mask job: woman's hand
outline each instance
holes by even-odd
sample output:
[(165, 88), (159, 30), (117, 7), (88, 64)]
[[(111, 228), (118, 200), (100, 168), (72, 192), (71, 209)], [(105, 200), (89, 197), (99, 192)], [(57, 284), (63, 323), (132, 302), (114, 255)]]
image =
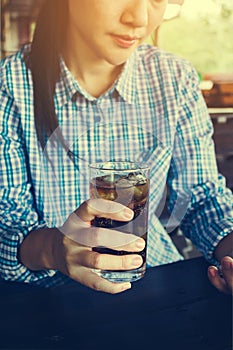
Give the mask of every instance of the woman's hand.
[(215, 266), (210, 266), (208, 269), (208, 276), (212, 284), (220, 291), (229, 294), (233, 294), (233, 258), (232, 260), (233, 254), (233, 232), (232, 232), (221, 240), (215, 250), (215, 256), (217, 260), (221, 263), (221, 268), (220, 272)]
[(226, 256), (222, 258), (221, 263), (221, 271), (220, 271), (214, 266), (210, 266), (208, 269), (208, 276), (211, 283), (220, 291), (228, 294), (232, 294), (233, 296), (233, 260), (230, 256)]
[[(96, 216), (108, 218), (121, 221), (128, 221), (132, 219), (133, 215), (133, 211), (126, 207), (116, 202), (99, 199), (92, 199), (85, 202), (72, 214), (68, 218), (63, 226), (58, 230), (54, 240), (53, 253), (53, 268), (58, 270), (73, 279), (93, 289), (110, 293), (118, 293), (130, 288), (131, 284), (129, 282), (119, 283), (112, 283), (94, 273), (91, 269), (124, 270), (128, 270), (140, 267), (142, 264), (142, 257), (136, 253), (143, 250), (145, 246), (145, 241), (141, 238), (134, 236), (107, 229), (91, 227), (91, 222)], [(133, 255), (122, 255), (118, 256), (106, 254), (101, 254), (92, 250), (92, 246), (99, 246), (104, 245), (118, 250), (135, 251)]]

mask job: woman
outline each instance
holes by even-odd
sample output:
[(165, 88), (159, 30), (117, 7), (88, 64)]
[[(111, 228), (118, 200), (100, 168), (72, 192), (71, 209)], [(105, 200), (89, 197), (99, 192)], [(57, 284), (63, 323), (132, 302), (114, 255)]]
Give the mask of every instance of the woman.
[(69, 238), (69, 231), (80, 231), (83, 224), (89, 225), (94, 216), (102, 216), (128, 222), (132, 217), (132, 211), (122, 206), (116, 209), (113, 201), (109, 207), (104, 200), (98, 207), (88, 200), (87, 165), (92, 160), (124, 159), (147, 162), (151, 169), (150, 225), (147, 253), (147, 265), (152, 266), (182, 259), (154, 213), (163, 195), (163, 190), (167, 180), (169, 185), (169, 209), (176, 217), (184, 234), (190, 237), (211, 263), (216, 265), (221, 261), (223, 278), (214, 265), (209, 268), (209, 279), (218, 289), (225, 292), (232, 292), (232, 233), (233, 229), (232, 194), (225, 186), (224, 179), (218, 175), (213, 148), (211, 124), (199, 89), (197, 75), (189, 63), (153, 47), (141, 45), (144, 39), (161, 24), (167, 0), (46, 0), (40, 13), (32, 45), (25, 47), (15, 55), (2, 61), (1, 69), (1, 172), (1, 276), (6, 279), (49, 286), (65, 282), (67, 276), (94, 289), (116, 294), (131, 287), (129, 282), (113, 283), (98, 276), (91, 269), (128, 270), (142, 265), (142, 259), (138, 253), (144, 248), (144, 240), (140, 238), (124, 246), (124, 250), (136, 252), (130, 255), (117, 256), (95, 252), (89, 247)]

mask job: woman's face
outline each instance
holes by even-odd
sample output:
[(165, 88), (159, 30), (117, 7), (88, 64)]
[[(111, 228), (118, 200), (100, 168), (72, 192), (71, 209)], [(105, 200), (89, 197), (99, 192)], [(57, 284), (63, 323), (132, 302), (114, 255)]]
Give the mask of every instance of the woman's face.
[(149, 34), (161, 23), (166, 6), (168, 0), (68, 0), (69, 8), (68, 13), (69, 17), (68, 34), (70, 37), (69, 43), (73, 41), (74, 46), (79, 49), (82, 54), (88, 59), (96, 61), (106, 61), (111, 64), (115, 65), (119, 65), (125, 62), (130, 55)]

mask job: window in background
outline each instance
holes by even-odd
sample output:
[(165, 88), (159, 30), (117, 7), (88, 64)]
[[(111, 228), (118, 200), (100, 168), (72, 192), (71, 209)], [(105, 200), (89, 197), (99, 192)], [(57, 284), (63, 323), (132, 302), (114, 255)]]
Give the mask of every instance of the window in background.
[(214, 126), (214, 138), (217, 162), (220, 172), (225, 176), (228, 187), (233, 190), (233, 145), (232, 141), (233, 129), (233, 42), (232, 38), (233, 32), (233, 0), (184, 0), (184, 3), (177, 15), (165, 18), (162, 24), (156, 34), (154, 44), (167, 51), (172, 52), (190, 61), (199, 73), (200, 77), (200, 87), (208, 107)]
[(43, 0), (0, 0), (1, 7), (1, 38), (0, 55), (0, 59), (15, 52), (24, 44), (30, 42), (33, 34), (35, 23), (36, 18), (39, 7)]
[(191, 61), (197, 70), (202, 74), (231, 74), (233, 77), (233, 42), (232, 38), (233, 30), (233, 1), (225, 0), (185, 0), (180, 12), (179, 16), (170, 20), (164, 20), (158, 32), (157, 39), (157, 45), (166, 50), (177, 54)]

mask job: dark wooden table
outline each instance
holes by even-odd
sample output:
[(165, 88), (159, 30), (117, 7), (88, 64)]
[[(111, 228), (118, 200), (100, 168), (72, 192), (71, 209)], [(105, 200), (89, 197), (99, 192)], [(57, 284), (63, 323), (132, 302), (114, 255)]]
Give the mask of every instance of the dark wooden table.
[(77, 283), (73, 282), (65, 286), (48, 289), (44, 289), (16, 283), (0, 282), (0, 349), (94, 349), (120, 349), (193, 350), (232, 350), (232, 297), (220, 293), (211, 286), (206, 276), (207, 264), (202, 257), (189, 260), (157, 267), (148, 270), (143, 280), (134, 283), (131, 290), (117, 295), (111, 295), (93, 291)]

